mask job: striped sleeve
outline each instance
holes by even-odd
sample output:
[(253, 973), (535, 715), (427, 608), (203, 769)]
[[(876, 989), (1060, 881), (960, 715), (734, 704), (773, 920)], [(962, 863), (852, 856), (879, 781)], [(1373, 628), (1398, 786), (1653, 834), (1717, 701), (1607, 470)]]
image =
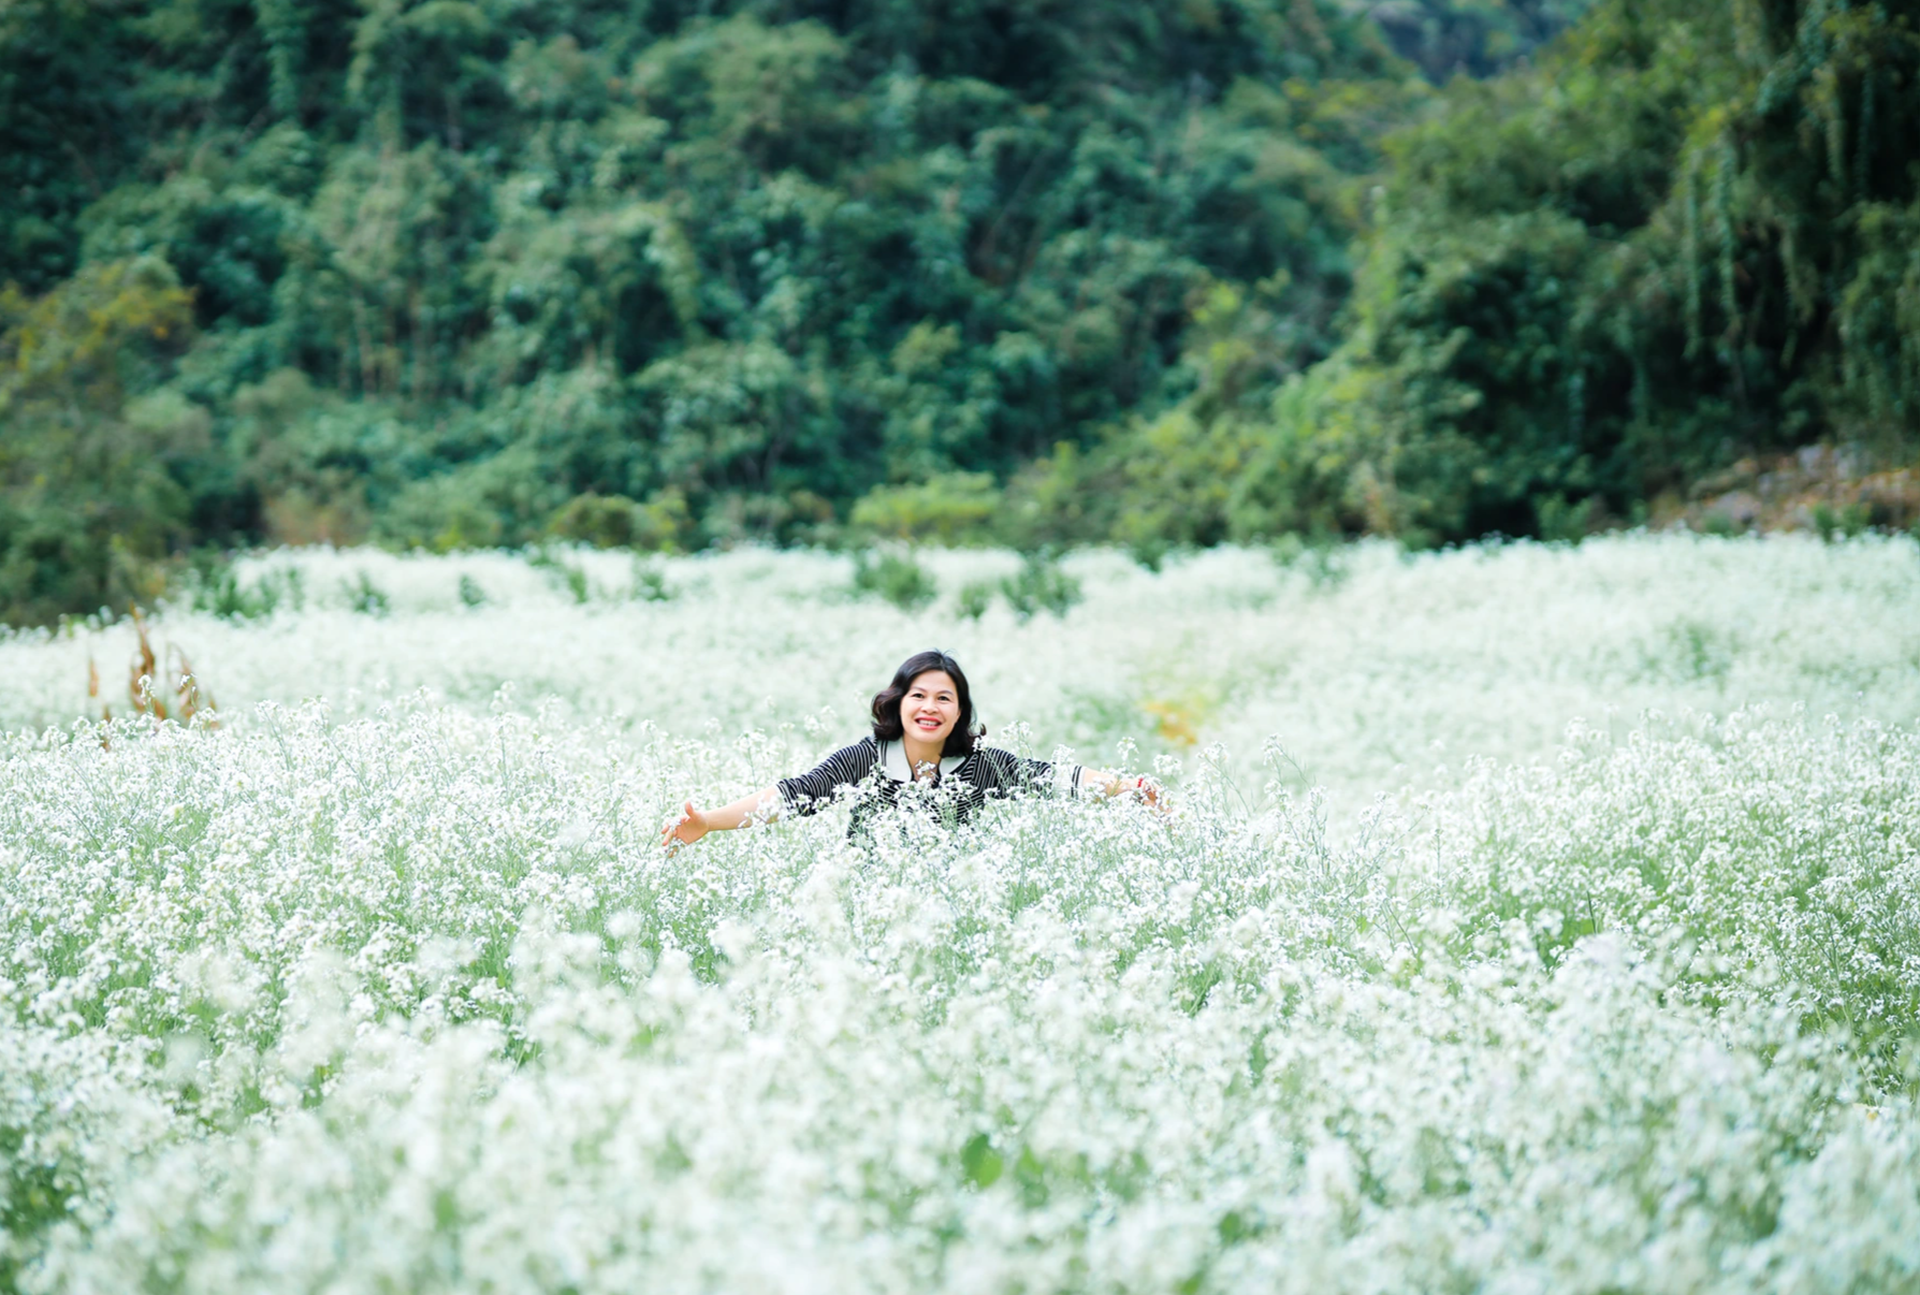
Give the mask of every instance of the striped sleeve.
[(786, 808), (800, 815), (811, 814), (831, 803), (835, 793), (841, 787), (854, 785), (871, 773), (877, 763), (878, 747), (871, 737), (829, 754), (815, 768), (804, 774), (778, 781), (777, 787)]
[(977, 749), (986, 776), (983, 789), (1000, 794), (1026, 793), (1052, 795), (1063, 789), (1072, 792), (1078, 792), (1084, 768), (1078, 765), (1060, 766), (1050, 762), (1018, 756), (1004, 749), (982, 746)]

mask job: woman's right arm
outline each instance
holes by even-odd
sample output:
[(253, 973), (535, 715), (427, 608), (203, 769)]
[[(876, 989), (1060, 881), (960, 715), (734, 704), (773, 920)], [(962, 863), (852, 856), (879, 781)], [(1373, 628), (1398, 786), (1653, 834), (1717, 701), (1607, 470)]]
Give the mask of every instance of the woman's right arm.
[(877, 760), (878, 746), (869, 738), (828, 755), (817, 767), (807, 773), (783, 781), (718, 809), (701, 811), (688, 801), (679, 817), (662, 829), (663, 843), (672, 848), (678, 843), (693, 843), (710, 831), (735, 829), (749, 822), (766, 822), (789, 809), (804, 816), (830, 802), (837, 788), (855, 783), (871, 772)]
[(766, 821), (776, 816), (781, 808), (782, 800), (777, 786), (771, 786), (727, 805), (709, 810), (700, 810), (689, 800), (678, 818), (662, 830), (663, 843), (671, 846), (674, 842), (692, 844), (710, 831), (736, 829), (751, 821)]

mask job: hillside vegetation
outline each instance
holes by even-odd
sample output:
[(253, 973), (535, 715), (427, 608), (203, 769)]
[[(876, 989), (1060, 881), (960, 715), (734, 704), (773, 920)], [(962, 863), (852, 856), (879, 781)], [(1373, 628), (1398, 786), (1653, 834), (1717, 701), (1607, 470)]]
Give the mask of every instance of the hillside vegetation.
[[(1631, 521), (1744, 458), (1822, 441), (1849, 448), (1865, 464), (1910, 460), (1920, 417), (1920, 221), (1915, 184), (1920, 145), (1920, 39), (1908, 5), (1636, 2), (1601, 4), (1533, 66), (1485, 83), (1453, 82), (1443, 113), (1390, 136), (1336, 353), (1275, 389), (1247, 298), (1217, 289), (1190, 343), (1199, 390), (1164, 415), (1130, 421), (1090, 462), (1069, 455), (1053, 464), (1055, 490), (1101, 503), (1087, 531), (1201, 542), (1287, 530), (1372, 531), (1427, 543), (1488, 534), (1574, 537), (1615, 520)], [(1909, 490), (1864, 507), (1860, 522), (1911, 525), (1917, 500)]]
[(1920, 371), (1913, 268), (1916, 33), (1897, 7), (1748, 2), (1729, 5), (1442, 2), (1355, 7), (1335, 0), (677, 5), (638, 0), (23, 0), (0, 20), (0, 613), (17, 624), (153, 600), (181, 554), (208, 546), (361, 541), (444, 550), (564, 538), (645, 548), (839, 540), (851, 533), (1038, 546), (1117, 540), (1141, 551), (1298, 531), (1439, 542), (1487, 533), (1573, 534), (1623, 518), (1744, 454), (1825, 439), (1905, 454)]

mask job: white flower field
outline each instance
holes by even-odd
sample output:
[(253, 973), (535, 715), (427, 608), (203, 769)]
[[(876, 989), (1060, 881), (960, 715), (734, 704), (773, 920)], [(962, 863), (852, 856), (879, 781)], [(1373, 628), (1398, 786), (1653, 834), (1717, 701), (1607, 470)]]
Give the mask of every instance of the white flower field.
[[(918, 612), (852, 596), (850, 558), (761, 552), (643, 562), (609, 553), (397, 557), (368, 551), (280, 553), (247, 560), (226, 596), (150, 618), (159, 699), (174, 702), (183, 659), (217, 707), (183, 726), (137, 713), (128, 691), (131, 622), (0, 639), (0, 1214), (0, 1288), (48, 1292), (1856, 1292), (1920, 1290), (1920, 551), (1910, 538), (1728, 540), (1635, 534), (1564, 548), (1522, 544), (1408, 558), (1383, 545), (1293, 556), (1215, 550), (1147, 572), (1110, 553), (1068, 558), (1085, 598), (1062, 615), (960, 614), (960, 590), (1018, 567), (1007, 553), (923, 553), (941, 594)], [(958, 831), (909, 815), (855, 844), (842, 809), (659, 849), (660, 825), (681, 802), (734, 799), (861, 735), (866, 701), (909, 653), (940, 645), (965, 665), (992, 742), (1161, 774), (1172, 809), (1079, 800), (1010, 801)]]

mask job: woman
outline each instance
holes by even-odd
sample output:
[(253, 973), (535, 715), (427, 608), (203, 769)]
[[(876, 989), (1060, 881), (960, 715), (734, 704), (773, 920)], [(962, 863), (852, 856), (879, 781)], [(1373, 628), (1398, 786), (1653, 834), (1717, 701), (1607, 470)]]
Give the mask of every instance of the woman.
[(998, 798), (1026, 790), (1047, 795), (1060, 787), (1107, 796), (1130, 794), (1157, 805), (1160, 790), (1153, 780), (1073, 767), (1069, 770), (978, 743), (985, 728), (976, 723), (967, 679), (956, 661), (941, 651), (924, 651), (909, 658), (872, 702), (873, 735), (829, 755), (814, 769), (716, 809), (699, 810), (688, 800), (681, 815), (662, 830), (668, 848), (697, 841), (707, 833), (771, 819), (786, 811), (807, 815), (831, 803), (839, 789), (870, 783), (870, 792), (855, 809), (855, 827), (880, 804), (894, 805), (909, 783), (950, 793), (944, 800), (961, 822), (969, 820), (989, 796)]

